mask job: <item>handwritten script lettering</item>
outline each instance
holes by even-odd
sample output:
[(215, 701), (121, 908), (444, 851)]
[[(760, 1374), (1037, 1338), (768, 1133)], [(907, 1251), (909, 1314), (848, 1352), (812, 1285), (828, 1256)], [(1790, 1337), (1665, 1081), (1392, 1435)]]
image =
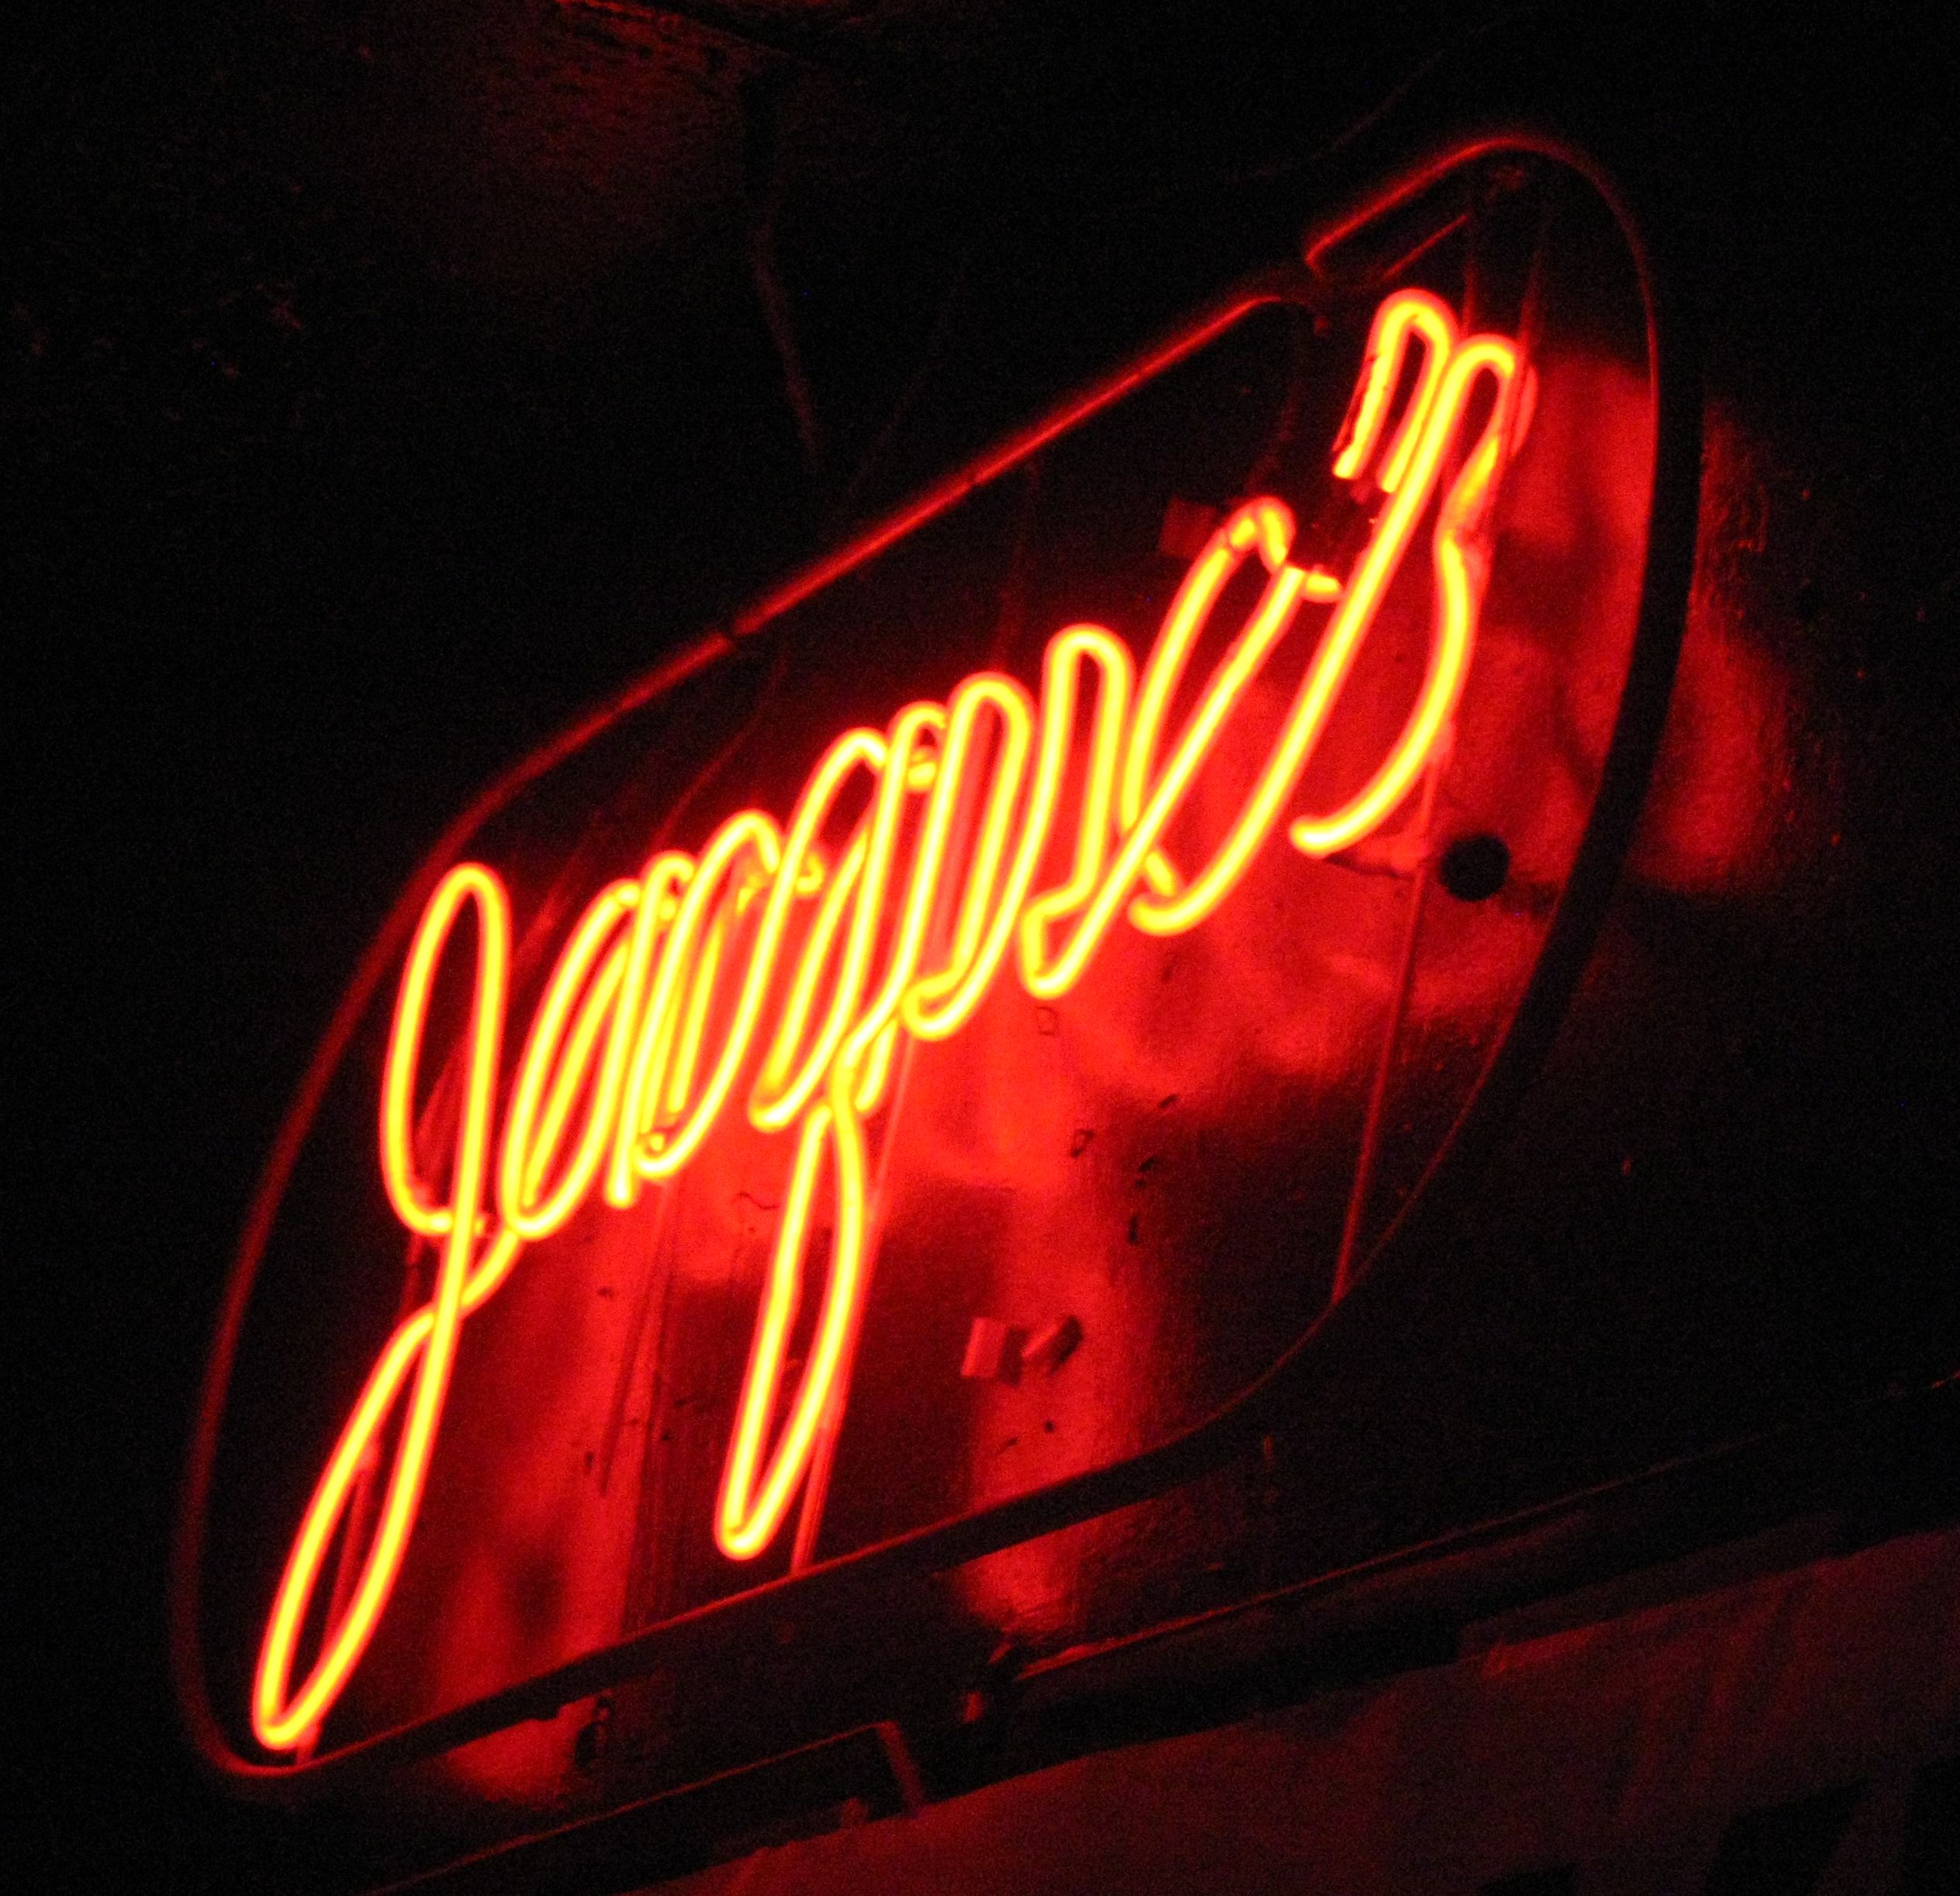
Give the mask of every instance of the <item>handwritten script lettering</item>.
[[(1001, 673), (970, 675), (943, 701), (906, 704), (884, 728), (847, 731), (818, 760), (785, 823), (754, 808), (730, 815), (696, 855), (668, 849), (595, 895), (567, 937), (526, 1033), (498, 1124), (512, 939), (509, 897), (493, 869), (465, 862), (441, 878), (414, 934), (392, 1021), (379, 1115), (382, 1172), (396, 1216), (438, 1250), (432, 1292), (382, 1350), (312, 1496), (278, 1590), (254, 1680), (253, 1729), (269, 1751), (299, 1745), (344, 1688), (386, 1608), (419, 1507), (465, 1320), (495, 1292), (522, 1255), (597, 1196), (618, 1209), (683, 1170), (730, 1111), (791, 1139), (789, 1177), (719, 1492), (714, 1533), (730, 1559), (751, 1559), (772, 1543), (796, 1496), (849, 1348), (864, 1274), (868, 1124), (885, 1105), (901, 1035), (929, 1043), (958, 1034), (1010, 964), (1028, 995), (1053, 1000), (1076, 985), (1118, 919), (1157, 936), (1191, 930), (1225, 900), (1282, 820), (1418, 525), (1438, 493), (1432, 537), (1435, 607), (1426, 672), (1405, 724), (1364, 785), (1335, 811), (1288, 824), (1295, 849), (1321, 857), (1360, 841), (1395, 811), (1448, 727), (1471, 660), (1485, 560), (1481, 531), (1499, 473), (1520, 431), (1525, 380), (1516, 344), (1492, 334), (1462, 337), (1446, 304), (1408, 290), (1378, 310), (1333, 472), (1348, 483), (1371, 476), (1381, 499), (1364, 548), (1346, 578), (1291, 562), (1295, 520), (1274, 498), (1249, 500), (1218, 526), (1181, 583), (1139, 677), (1129, 648), (1102, 626), (1070, 625), (1048, 642), (1037, 694)], [(1174, 862), (1166, 836), (1270, 656), (1312, 607), (1326, 616), (1292, 703), (1238, 813), (1203, 863)], [(413, 1136), (430, 991), (466, 912), (473, 912), (474, 964), (457, 1060), (461, 1093), (445, 1184), (423, 1174)], [(303, 1625), (356, 1483), (398, 1409), (401, 1417), (372, 1538), (304, 1682), (289, 1689)], [(818, 1191), (828, 1173), (829, 1272), (799, 1382), (771, 1442)], [(1228, 584), (1254, 559), (1265, 575), (1258, 601), (1195, 696), (1184, 688), (1189, 659)], [(1473, 441), (1459, 441), (1473, 397), (1488, 386), (1487, 417)], [(1180, 693), (1192, 705), (1179, 730), (1167, 728)]]

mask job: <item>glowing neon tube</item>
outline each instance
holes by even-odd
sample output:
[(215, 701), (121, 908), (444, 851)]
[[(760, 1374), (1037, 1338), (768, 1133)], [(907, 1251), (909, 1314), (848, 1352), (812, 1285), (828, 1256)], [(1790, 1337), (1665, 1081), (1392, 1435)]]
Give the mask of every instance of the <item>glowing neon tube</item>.
[[(1255, 496), (1219, 525), (1180, 584), (1139, 676), (1128, 646), (1104, 627), (1070, 625), (1048, 642), (1038, 698), (1012, 677), (977, 673), (947, 697), (903, 707), (887, 729), (845, 732), (818, 759), (785, 826), (756, 809), (729, 815), (695, 856), (669, 849), (599, 892), (572, 928), (527, 1027), (499, 1129), (495, 1102), (507, 1007), (511, 917), (503, 883), (481, 863), (452, 868), (430, 898), (410, 947), (389, 1036), (379, 1122), (382, 1178), (401, 1224), (441, 1248), (430, 1300), (400, 1323), (381, 1352), (309, 1503), (276, 1592), (253, 1684), (252, 1728), (269, 1751), (295, 1748), (334, 1704), (372, 1638), (398, 1575), (426, 1479), (463, 1318), (494, 1292), (526, 1246), (551, 1236), (594, 1197), (617, 1208), (686, 1169), (735, 1101), (757, 1130), (795, 1133), (793, 1154), (714, 1515), (716, 1541), (731, 1559), (752, 1559), (772, 1543), (796, 1497), (843, 1363), (864, 1279), (867, 1123), (883, 1105), (899, 1037), (948, 1040), (984, 1002), (1011, 956), (1025, 991), (1051, 1000), (1080, 982), (1119, 915), (1154, 936), (1189, 931), (1224, 901), (1273, 834), (1325, 732), (1418, 526), (1433, 504), (1434, 615), (1424, 683), (1395, 742), (1358, 793), (1328, 816), (1293, 820), (1288, 839), (1309, 856), (1349, 847), (1391, 816), (1447, 732), (1471, 664), (1487, 555), (1481, 536), (1499, 476), (1520, 434), (1524, 379), (1516, 345), (1492, 334), (1460, 338), (1448, 307), (1425, 292), (1401, 291), (1378, 310), (1333, 472), (1359, 483), (1372, 463), (1381, 507), (1348, 577), (1292, 563), (1295, 521), (1280, 500)], [(1237, 816), (1204, 866), (1189, 874), (1172, 863), (1163, 839), (1267, 663), (1312, 606), (1328, 614), (1291, 708)], [(475, 957), (447, 1188), (425, 1177), (417, 1151), (417, 1095), (431, 991), (465, 907), (475, 911)], [(323, 1566), (362, 1468), (406, 1401), (376, 1525), (347, 1603), (296, 1690), (290, 1681)], [(815, 1196), (828, 1175), (832, 1209), (828, 1275), (807, 1365), (773, 1444), (767, 1439), (803, 1288)], [(1255, 555), (1267, 576), (1260, 597), (1173, 734), (1167, 724), (1196, 648), (1232, 578)], [(1486, 417), (1439, 502), (1444, 469), (1474, 403), (1488, 390)], [(1080, 811), (1072, 838), (1055, 829), (1071, 788)], [(1066, 873), (1042, 884), (1058, 852)]]

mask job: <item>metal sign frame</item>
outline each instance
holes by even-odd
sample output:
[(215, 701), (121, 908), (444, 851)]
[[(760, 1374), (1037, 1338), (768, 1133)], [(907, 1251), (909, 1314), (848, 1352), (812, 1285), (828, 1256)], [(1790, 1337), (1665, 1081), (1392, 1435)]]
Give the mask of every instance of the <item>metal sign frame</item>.
[(1325, 1312), (1253, 1383), (1194, 1427), (1132, 1457), (908, 1532), (700, 1607), (469, 1704), (351, 1743), (298, 1765), (266, 1764), (240, 1755), (209, 1703), (199, 1635), (206, 1511), (232, 1369), (259, 1266), (285, 1190), (332, 1077), (437, 883), (476, 827), (615, 719), (658, 698), (758, 637), (785, 612), (1211, 341), (1252, 308), (1280, 299), (1314, 303), (1371, 268), (1356, 239), (1460, 168), (1511, 158), (1540, 161), (1577, 174), (1610, 210), (1639, 275), (1655, 410), (1656, 437), (1640, 604), (1628, 671), (1600, 783), (1575, 859), (1526, 991), (1461, 1113), (1412, 1197), (1367, 1261), (1371, 1268), (1436, 1226), (1457, 1182), (1474, 1174), (1544, 1054), (1588, 959), (1643, 800), (1669, 695), (1692, 568), (1699, 477), (1701, 393), (1692, 333), (1671, 260), (1661, 254), (1634, 199), (1587, 152), (1561, 137), (1495, 125), (1437, 142), (1389, 183), (1358, 194), (1309, 234), (1301, 261), (1252, 278), (1129, 365), (933, 487), (922, 498), (799, 573), (744, 612), (665, 661), (498, 780), (449, 826), (399, 898), (354, 974), (307, 1070), (251, 1202), (223, 1303), (188, 1462), (175, 1552), (170, 1619), (178, 1696), (191, 1740), (204, 1764), (240, 1795), (295, 1804), (362, 1792), (389, 1773), (634, 1678), (681, 1664), (704, 1642), (765, 1635), (785, 1611), (861, 1611), (891, 1583), (942, 1573), (1005, 1548), (1159, 1496), (1234, 1458), (1295, 1404)]

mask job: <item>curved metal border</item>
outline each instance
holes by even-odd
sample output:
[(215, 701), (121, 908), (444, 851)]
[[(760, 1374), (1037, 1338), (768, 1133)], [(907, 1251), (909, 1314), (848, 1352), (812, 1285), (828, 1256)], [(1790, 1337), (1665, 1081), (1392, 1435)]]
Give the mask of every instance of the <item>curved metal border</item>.
[(252, 1200), (221, 1312), (187, 1462), (173, 1558), (170, 1602), (171, 1657), (180, 1712), (199, 1759), (234, 1790), (252, 1799), (297, 1804), (356, 1789), (392, 1770), (441, 1753), (674, 1662), (697, 1638), (727, 1636), (793, 1597), (800, 1610), (862, 1593), (899, 1578), (927, 1576), (1163, 1493), (1226, 1462), (1281, 1417), (1332, 1306), (1258, 1379), (1212, 1415), (1172, 1440), (1115, 1465), (1066, 1479), (987, 1508), (935, 1523), (699, 1607), (464, 1706), (370, 1737), (297, 1766), (255, 1763), (233, 1749), (209, 1703), (199, 1635), (206, 1510), (231, 1370), (258, 1267), (286, 1185), (333, 1073), (436, 881), (470, 834), (519, 792), (614, 721), (672, 690), (813, 593), (1216, 336), (1252, 308), (1312, 285), (1315, 265), (1359, 227), (1406, 203), (1453, 170), (1507, 151), (1551, 161), (1578, 175), (1613, 213), (1639, 274), (1656, 403), (1656, 440), (1641, 604), (1628, 674), (1592, 813), (1530, 983), (1485, 1072), (1405, 1209), (1374, 1250), (1370, 1265), (1434, 1227), (1448, 1199), (1492, 1147), (1547, 1047), (1586, 963), (1640, 810), (1668, 701), (1692, 572), (1699, 482), (1701, 393), (1696, 339), (1673, 259), (1657, 250), (1636, 198), (1583, 148), (1548, 132), (1499, 124), (1439, 140), (1388, 184), (1355, 195), (1306, 242), (1307, 278), (1295, 268), (1252, 279), (1187, 327), (773, 591), (755, 605), (645, 676), (498, 780), (448, 828), (407, 886), (357, 969), (302, 1080)]

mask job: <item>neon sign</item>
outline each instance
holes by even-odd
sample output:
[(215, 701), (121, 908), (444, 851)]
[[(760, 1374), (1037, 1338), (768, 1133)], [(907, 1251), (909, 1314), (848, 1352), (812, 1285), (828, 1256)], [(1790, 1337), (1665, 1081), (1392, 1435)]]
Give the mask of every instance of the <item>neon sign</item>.
[[(818, 760), (785, 822), (752, 808), (728, 816), (696, 855), (668, 849), (594, 897), (569, 932), (528, 1027), (498, 1123), (511, 960), (511, 901), (495, 870), (466, 861), (441, 878), (415, 929), (388, 1039), (379, 1116), (382, 1173), (396, 1218), (439, 1251), (433, 1292), (382, 1349), (314, 1489), (280, 1580), (253, 1682), (252, 1728), (268, 1751), (299, 1747), (343, 1691), (385, 1611), (420, 1503), (465, 1319), (494, 1295), (528, 1245), (549, 1237), (595, 1197), (618, 1209), (682, 1171), (731, 1111), (763, 1133), (793, 1133), (793, 1156), (715, 1509), (714, 1541), (730, 1560), (748, 1560), (773, 1543), (804, 1479), (862, 1314), (869, 1126), (887, 1101), (899, 1044), (955, 1037), (1010, 965), (1029, 995), (1053, 1001), (1077, 984), (1118, 919), (1158, 937), (1194, 929), (1225, 900), (1285, 817), (1392, 581), (1433, 500), (1433, 615), (1426, 671), (1405, 724), (1361, 787), (1332, 811), (1288, 822), (1288, 841), (1310, 858), (1350, 848), (1392, 816), (1443, 744), (1470, 666), (1488, 555), (1480, 535), (1501, 471), (1529, 424), (1532, 379), (1509, 339), (1460, 334), (1447, 304), (1405, 289), (1378, 309), (1333, 472), (1381, 496), (1367, 540), (1346, 576), (1292, 562), (1295, 521), (1276, 498), (1250, 499), (1219, 524), (1183, 578), (1140, 674), (1125, 642), (1100, 625), (1071, 625), (1048, 641), (1037, 695), (1001, 672), (974, 673), (941, 701), (907, 704), (883, 729), (848, 730)], [(1235, 718), (1277, 648), (1316, 618), (1321, 626), (1297, 692), (1237, 813), (1201, 865), (1174, 862), (1167, 836), (1209, 760), (1232, 753)], [(415, 1150), (423, 1044), (435, 986), (467, 913), (475, 936), (445, 1185), (426, 1177)], [(303, 1681), (291, 1679), (327, 1555), (361, 1476), (399, 1410), (401, 1420), (372, 1537)], [(828, 1275), (800, 1381), (771, 1441), (824, 1173), (831, 1195)], [(1184, 675), (1224, 593), (1255, 558), (1265, 577), (1257, 603), (1194, 697)]]

